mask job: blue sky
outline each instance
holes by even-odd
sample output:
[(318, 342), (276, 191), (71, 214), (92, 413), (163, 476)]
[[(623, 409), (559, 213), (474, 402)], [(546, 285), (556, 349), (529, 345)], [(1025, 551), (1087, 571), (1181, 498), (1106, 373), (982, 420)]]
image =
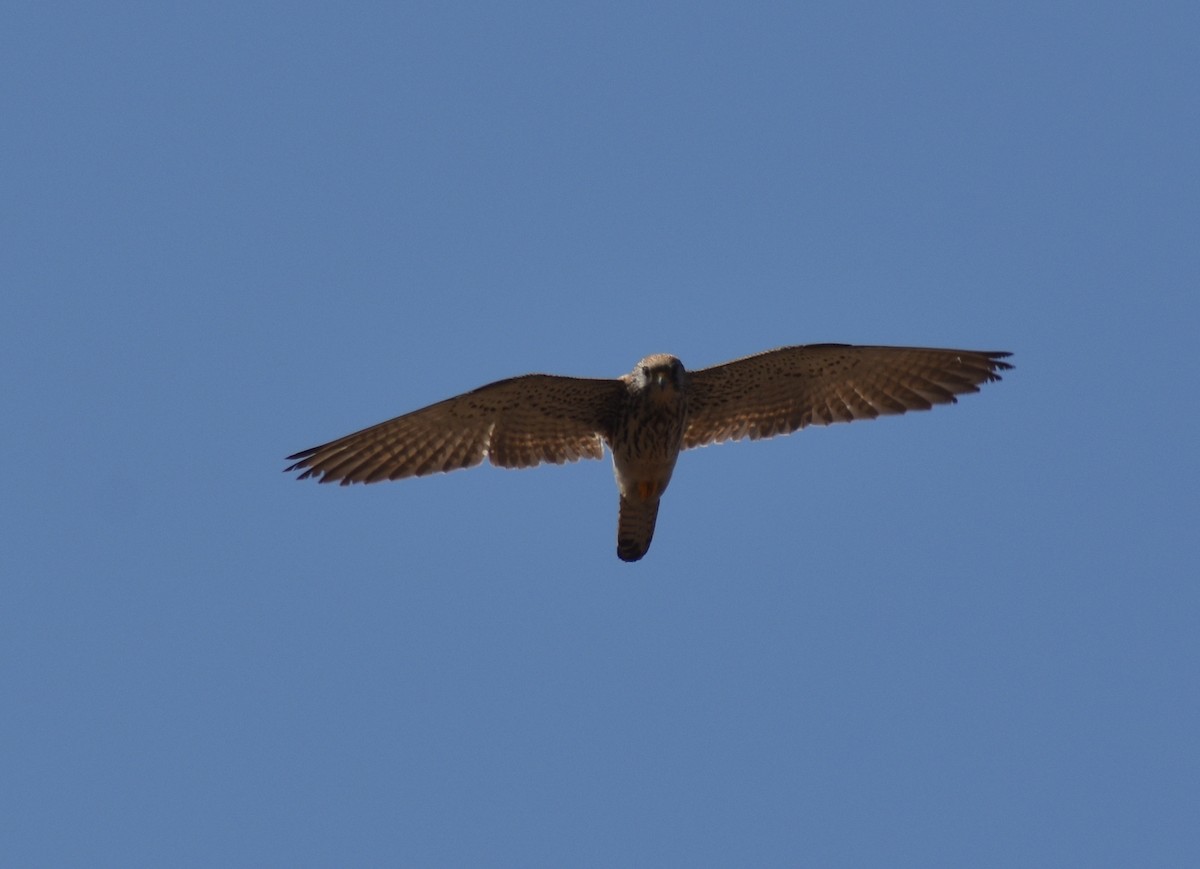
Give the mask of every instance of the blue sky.
[[(922, 4), (10, 4), (0, 38), (5, 316), (0, 321), (1, 438), (10, 462), (0, 512), (4, 574), (0, 627), (0, 841), (13, 865), (799, 866), (1193, 866), (1200, 862), (1200, 667), (1196, 453), (1200, 252), (1200, 16), (1194, 3)], [(665, 500), (650, 555), (630, 566), (615, 558), (616, 493), (607, 461), (516, 472), (492, 468), (368, 487), (319, 486), (283, 475), (284, 455), (493, 380), (531, 371), (616, 377), (649, 352), (671, 352), (697, 368), (778, 345), (828, 341), (1011, 349), (1017, 369), (954, 408), (685, 453)]]

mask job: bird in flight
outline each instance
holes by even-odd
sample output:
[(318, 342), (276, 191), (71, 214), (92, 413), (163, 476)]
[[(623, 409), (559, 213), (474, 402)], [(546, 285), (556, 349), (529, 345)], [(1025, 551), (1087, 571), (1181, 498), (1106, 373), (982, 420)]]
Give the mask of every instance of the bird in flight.
[(642, 559), (651, 544), (660, 502), (681, 451), (729, 440), (758, 439), (791, 433), (807, 426), (867, 419), (956, 402), (956, 395), (978, 391), (981, 384), (999, 379), (1010, 353), (928, 348), (816, 344), (784, 347), (691, 372), (675, 357), (662, 353), (643, 358), (630, 373), (613, 380), (531, 374), (498, 381), (288, 457), (293, 463), (285, 471), (343, 485), (401, 479), (476, 466), (486, 457), (497, 467), (513, 468), (603, 458), (605, 444), (611, 450), (619, 498), (617, 554), (626, 563)]

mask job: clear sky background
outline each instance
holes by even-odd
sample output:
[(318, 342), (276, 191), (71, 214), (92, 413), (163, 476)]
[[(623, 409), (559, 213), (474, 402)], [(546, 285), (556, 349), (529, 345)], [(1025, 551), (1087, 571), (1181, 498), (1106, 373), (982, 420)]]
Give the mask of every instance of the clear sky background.
[[(1194, 3), (700, 3), (58, 4), (8, 3), (0, 36), (3, 215), (0, 369), (6, 473), (0, 508), (0, 846), (9, 865), (801, 866), (1200, 866), (1200, 600), (1196, 445), (1200, 308), (1200, 6)], [(646, 559), (630, 566), (615, 558), (616, 493), (608, 460), (519, 472), (491, 468), (370, 487), (319, 486), (281, 473), (285, 455), (496, 379), (532, 371), (617, 377), (648, 352), (671, 352), (697, 368), (779, 345), (832, 341), (1013, 350), (1016, 370), (951, 408), (684, 454)]]

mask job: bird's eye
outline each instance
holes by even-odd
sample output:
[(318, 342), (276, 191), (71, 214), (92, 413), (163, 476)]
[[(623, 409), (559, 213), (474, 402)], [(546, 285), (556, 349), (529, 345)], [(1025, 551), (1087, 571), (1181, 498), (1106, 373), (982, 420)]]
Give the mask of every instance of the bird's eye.
[(642, 366), (642, 370), (643, 376), (648, 378), (650, 375), (650, 368), (647, 366)]

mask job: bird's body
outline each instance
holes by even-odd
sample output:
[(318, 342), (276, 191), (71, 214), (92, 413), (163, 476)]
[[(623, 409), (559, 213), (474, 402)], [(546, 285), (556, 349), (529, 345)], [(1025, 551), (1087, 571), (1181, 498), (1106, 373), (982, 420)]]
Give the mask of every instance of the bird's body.
[(321, 482), (373, 482), (453, 470), (479, 464), (485, 456), (500, 467), (521, 467), (602, 457), (604, 444), (611, 450), (620, 500), (617, 555), (626, 562), (641, 559), (651, 543), (660, 501), (682, 450), (731, 439), (760, 438), (789, 433), (808, 425), (870, 418), (954, 402), (958, 394), (978, 391), (979, 384), (998, 379), (1007, 353), (941, 349), (824, 344), (787, 347), (689, 373), (676, 358), (662, 353), (644, 358), (630, 374), (611, 381), (536, 374), (499, 381), (289, 457), (302, 479), (315, 475)]
[(672, 356), (661, 354), (643, 359), (630, 375), (620, 378), (626, 387), (625, 411), (617, 416), (609, 442), (620, 499), (618, 523), (618, 555), (623, 561), (639, 560), (648, 549), (652, 538), (661, 497), (669, 483), (682, 448), (687, 415), (688, 375), (679, 360)]

